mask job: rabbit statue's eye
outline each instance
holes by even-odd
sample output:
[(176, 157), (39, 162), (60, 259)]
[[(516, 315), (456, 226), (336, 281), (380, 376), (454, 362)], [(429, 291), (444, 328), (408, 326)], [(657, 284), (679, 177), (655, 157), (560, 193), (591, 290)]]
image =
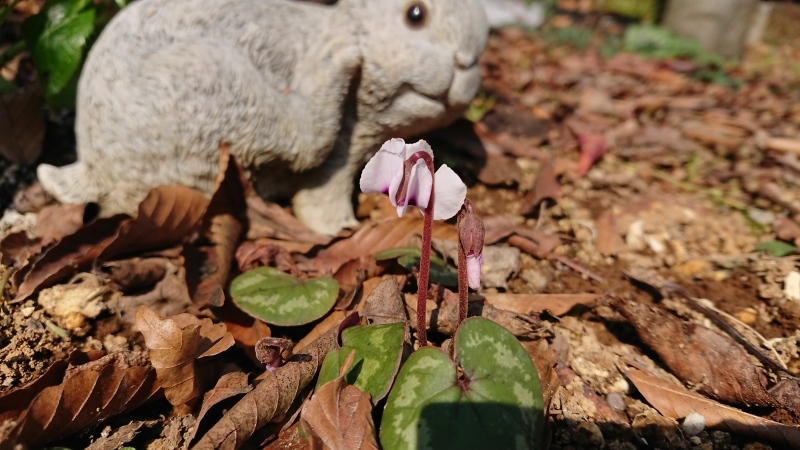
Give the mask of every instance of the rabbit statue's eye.
[(425, 24), (427, 17), (427, 12), (425, 7), (423, 3), (419, 2), (414, 2), (409, 5), (406, 11), (406, 21), (408, 25), (415, 28), (423, 26)]

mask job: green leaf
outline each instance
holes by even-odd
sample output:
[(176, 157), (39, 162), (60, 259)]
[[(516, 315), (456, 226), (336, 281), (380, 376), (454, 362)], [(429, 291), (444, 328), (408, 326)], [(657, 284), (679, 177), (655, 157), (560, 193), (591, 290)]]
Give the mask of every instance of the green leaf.
[(401, 322), (389, 324), (358, 326), (345, 329), (342, 333), (343, 344), (341, 350), (330, 352), (324, 361), (318, 378), (317, 389), (326, 383), (338, 377), (343, 358), (347, 356), (351, 351), (355, 350), (355, 357), (352, 365), (345, 377), (346, 383), (354, 385), (363, 391), (370, 393), (373, 404), (385, 397), (399, 368), (403, 351), (403, 342), (405, 331), (405, 325)]
[(322, 317), (333, 307), (338, 295), (338, 284), (333, 278), (317, 278), (302, 280), (270, 267), (260, 267), (239, 275), (231, 282), (230, 293), (235, 304), (248, 314), (270, 324), (282, 326), (293, 326), (306, 324)]
[(777, 240), (773, 240), (771, 241), (763, 242), (755, 247), (754, 251), (764, 251), (776, 257), (783, 257), (798, 253), (798, 248), (795, 246), (789, 243)]
[(461, 449), (511, 448), (522, 449), (542, 448), (544, 425), (543, 401), (537, 373), (531, 359), (513, 335), (502, 327), (484, 318), (470, 318), (463, 323), (455, 336), (456, 360), (464, 375), (459, 379), (457, 366), (438, 348), (424, 348), (414, 353), (401, 368), (389, 397), (382, 421), (380, 435), (381, 444), (385, 450), (413, 448)]
[(27, 19), (23, 25), (23, 33), (30, 49), (33, 62), (42, 80), (43, 91), (47, 99), (55, 97), (70, 84), (77, 75), (90, 38), (95, 31), (95, 11), (90, 0), (67, 0), (51, 4), (38, 14)]
[[(384, 260), (397, 259), (398, 263), (410, 271), (414, 267), (420, 267), (421, 250), (416, 247), (398, 247), (379, 252), (374, 255), (377, 260)], [(449, 267), (443, 259), (434, 254), (431, 254), (430, 279), (431, 282), (452, 287), (457, 286), (458, 282), (458, 273)]]

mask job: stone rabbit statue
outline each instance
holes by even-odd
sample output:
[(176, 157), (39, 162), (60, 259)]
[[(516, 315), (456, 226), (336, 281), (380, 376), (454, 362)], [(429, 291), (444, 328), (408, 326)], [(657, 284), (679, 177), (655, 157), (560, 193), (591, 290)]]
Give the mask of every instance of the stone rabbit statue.
[(76, 123), (78, 162), (64, 167), (41, 165), (37, 174), (44, 188), (63, 203), (97, 202), (105, 216), (120, 212), (133, 213), (150, 188), (165, 184), (183, 184), (210, 194), (217, 174), (220, 142), (225, 142), (251, 179), (256, 191), (264, 198), (291, 198), (296, 216), (314, 230), (331, 234), (355, 223), (351, 197), (355, 175), (371, 154), (390, 137), (408, 137), (450, 123), (464, 111), (480, 86), (477, 59), (487, 40), (488, 26), (480, 0), (340, 0), (333, 5), (284, 0), (139, 0), (120, 12), (109, 24), (90, 51), (79, 82)]

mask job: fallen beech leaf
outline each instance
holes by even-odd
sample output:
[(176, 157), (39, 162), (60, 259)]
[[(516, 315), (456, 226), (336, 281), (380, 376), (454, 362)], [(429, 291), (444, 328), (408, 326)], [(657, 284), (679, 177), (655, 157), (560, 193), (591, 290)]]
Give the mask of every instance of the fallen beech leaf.
[[(397, 247), (407, 246), (409, 238), (414, 235), (422, 233), (422, 217), (407, 215), (402, 217), (365, 226), (359, 229), (352, 235), (333, 244), (319, 253), (317, 257), (299, 266), (303, 270), (336, 272), (346, 261), (364, 256), (371, 256), (378, 252)], [(432, 238), (445, 239), (457, 242), (457, 232), (455, 226), (442, 221), (434, 221), (432, 234)]]
[(249, 186), (241, 167), (229, 153), (227, 146), (223, 144), (220, 149), (220, 170), (212, 197), (202, 218), (201, 239), (195, 256), (187, 259), (187, 286), (193, 302), (200, 309), (211, 306), (221, 307), (225, 300), (223, 289), (227, 284), (236, 247), (247, 225), (245, 197)]
[(313, 343), (322, 336), (338, 327), (343, 320), (347, 317), (347, 312), (339, 310), (333, 310), (325, 318), (314, 326), (314, 328), (295, 345), (294, 352), (296, 353)]
[[(468, 317), (479, 316), (491, 320), (505, 328), (517, 337), (526, 337), (534, 335), (544, 328), (537, 316), (521, 315), (516, 313), (495, 308), (491, 304), (481, 301), (469, 301), (468, 306)], [(451, 336), (455, 333), (458, 327), (458, 310), (459, 306), (457, 301), (443, 302), (440, 307), (432, 310), (428, 310), (426, 316), (426, 322), (429, 330)], [(409, 317), (416, 317), (416, 295), (405, 294), (405, 302)], [(416, 329), (416, 321), (411, 321), (412, 328)]]
[(168, 266), (173, 264), (168, 259), (164, 258), (143, 258), (135, 257), (128, 259), (108, 262), (101, 265), (99, 271), (112, 283), (124, 292), (131, 292), (140, 291), (147, 288), (150, 288), (165, 277), (168, 270)]
[(76, 232), (79, 229), (84, 226), (85, 213), (87, 212), (87, 204), (80, 204), (78, 205), (50, 205), (43, 208), (39, 213), (36, 226), (35, 233), (41, 240), (41, 245), (46, 246)]
[(201, 192), (187, 187), (174, 186), (160, 186), (151, 190), (139, 205), (136, 217), (124, 223), (120, 228), (119, 234), (114, 241), (107, 246), (97, 258), (102, 261), (114, 259), (131, 251), (142, 251), (170, 247), (183, 242), (189, 238), (192, 231), (197, 228), (200, 220), (209, 202)]
[(559, 181), (556, 162), (554, 158), (550, 158), (542, 164), (536, 179), (533, 189), (527, 193), (522, 202), (520, 213), (524, 215), (534, 213), (539, 203), (546, 199), (558, 200), (563, 194), (561, 186)]
[(325, 448), (332, 450), (371, 449), (378, 450), (374, 423), (372, 419), (372, 406), (369, 394), (345, 382), (344, 377), (353, 363), (355, 351), (351, 351), (341, 365), (339, 377), (325, 384), (319, 388), (308, 402), (303, 405), (301, 416), (301, 421), (304, 430), (308, 433), (311, 440), (319, 443)]
[(201, 422), (210, 409), (216, 405), (233, 397), (244, 394), (252, 390), (253, 388), (248, 381), (248, 375), (240, 371), (236, 371), (223, 374), (212, 389), (205, 393), (203, 399), (201, 408), (197, 416), (197, 421), (195, 425), (186, 440), (187, 442), (191, 442), (200, 428)]
[(136, 326), (144, 336), (149, 355), (167, 399), (172, 404), (176, 406), (195, 402), (201, 394), (201, 388), (199, 379), (196, 375), (194, 365), (201, 338), (199, 331), (199, 325), (195, 324), (182, 328), (171, 319), (162, 319), (154, 312), (145, 306), (140, 306), (136, 314)]
[(197, 443), (192, 449), (197, 450), (235, 449), (240, 447), (258, 430), (268, 423), (280, 420), (285, 417), (291, 406), (317, 373), (323, 360), (330, 350), (336, 347), (337, 330), (332, 330), (319, 338), (303, 350), (291, 357), (284, 365), (268, 375), (252, 391), (248, 393), (227, 412)]
[(31, 263), (27, 272), (21, 270), (14, 275), (13, 279), (18, 286), (18, 294), (17, 299), (25, 298), (39, 289), (49, 286), (63, 279), (89, 268), (95, 260), (116, 237), (121, 226), (129, 220), (127, 215), (117, 215), (112, 217), (99, 219), (80, 229), (73, 234), (66, 236), (60, 241), (40, 255), (38, 259)]
[(737, 404), (767, 406), (781, 406), (766, 390), (767, 381), (763, 372), (752, 363), (744, 349), (727, 335), (720, 334), (706, 327), (681, 320), (671, 315), (639, 303), (613, 299), (611, 305), (616, 309), (633, 325), (642, 341), (656, 352), (673, 374), (683, 382), (698, 386), (698, 391), (719, 400)]
[(598, 134), (580, 134), (578, 138), (580, 149), (580, 155), (578, 163), (577, 172), (579, 176), (585, 175), (597, 161), (603, 157), (609, 150), (605, 136)]
[(22, 165), (32, 165), (38, 158), (42, 151), (42, 147), (45, 131), (45, 116), (42, 93), (41, 89), (37, 83), (19, 91), (0, 95), (0, 155), (14, 163)]
[[(560, 245), (561, 245), (561, 238), (555, 234), (535, 230), (520, 226), (515, 228), (514, 233), (519, 236), (526, 238), (536, 243), (538, 250), (541, 254), (548, 255)], [(519, 247), (523, 250), (526, 249)]]
[(0, 423), (10, 420), (14, 420), (26, 409), (33, 399), (46, 387), (58, 385), (62, 381), (67, 370), (71, 366), (77, 366), (98, 359), (103, 356), (103, 351), (95, 351), (86, 353), (79, 351), (73, 351), (66, 360), (59, 360), (54, 362), (42, 375), (23, 386), (8, 392), (0, 396)]
[(404, 299), (396, 280), (392, 276), (381, 281), (368, 295), (365, 301), (361, 314), (369, 324), (387, 324), (399, 322), (405, 322), (407, 319), (404, 303)]
[(291, 214), (277, 204), (266, 202), (256, 195), (249, 195), (247, 199), (247, 214), (250, 224), (246, 239), (273, 238), (289, 241), (296, 241), (318, 245), (326, 245), (331, 242), (332, 236), (322, 235), (311, 230)]
[(1, 257), (0, 262), (7, 267), (13, 267), (20, 268), (26, 265), (30, 259), (41, 251), (42, 247), (40, 238), (31, 239), (27, 236), (27, 232), (23, 230), (22, 231), (14, 232), (7, 235), (0, 241), (0, 253)]
[(155, 420), (149, 420), (147, 421), (134, 421), (117, 428), (109, 435), (104, 434), (84, 449), (87, 450), (116, 450), (122, 448), (128, 448), (124, 444), (131, 442), (143, 427), (150, 428), (155, 427), (161, 421)]
[(528, 315), (535, 313), (539, 313), (546, 310), (556, 316), (564, 315), (577, 305), (583, 305), (589, 307), (593, 306), (600, 294), (523, 294), (501, 293), (483, 293), (470, 297), (477, 300), (481, 298), (496, 308), (517, 313), (517, 314)]
[(244, 241), (236, 250), (235, 257), (240, 272), (245, 272), (261, 266), (271, 266), (288, 273), (295, 275), (301, 274), (291, 255), (289, 250), (282, 245), (265, 239), (259, 239), (255, 241)]
[(16, 424), (0, 436), (0, 450), (10, 450), (20, 443), (30, 448), (38, 448), (51, 441), (62, 438), (114, 415), (131, 410), (152, 397), (159, 389), (154, 370), (143, 352), (121, 352), (108, 355), (98, 360), (69, 368), (60, 384), (44, 388), (35, 396), (27, 407), (16, 419)]
[(636, 369), (630, 369), (624, 372), (646, 400), (663, 415), (675, 419), (682, 419), (692, 413), (698, 413), (704, 417), (706, 425), (710, 428), (719, 429), (735, 434), (747, 435), (776, 442), (791, 448), (800, 448), (800, 427), (796, 426), (786, 425), (746, 413), (732, 407), (715, 402), (683, 388)]
[(182, 313), (168, 318), (183, 329), (195, 325), (199, 326), (198, 330), (201, 338), (196, 354), (196, 358), (199, 359), (216, 355), (226, 350), (234, 345), (234, 340), (232, 335), (228, 332), (225, 324), (221, 323), (213, 323), (211, 319), (207, 318), (199, 318), (191, 314)]
[(122, 322), (128, 324), (134, 324), (137, 310), (141, 306), (146, 306), (162, 317), (167, 317), (186, 312), (195, 314), (199, 312), (189, 297), (185, 279), (185, 269), (181, 266), (176, 266), (170, 262), (166, 262), (167, 272), (163, 279), (157, 282), (151, 291), (138, 295), (127, 295), (115, 301), (109, 302), (109, 307), (117, 312)]

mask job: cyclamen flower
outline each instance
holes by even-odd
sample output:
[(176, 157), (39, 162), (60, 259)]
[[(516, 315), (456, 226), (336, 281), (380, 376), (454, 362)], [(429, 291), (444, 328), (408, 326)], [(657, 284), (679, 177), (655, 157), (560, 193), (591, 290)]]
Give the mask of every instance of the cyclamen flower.
[[(423, 158), (419, 157), (418, 152), (425, 152), (433, 159), (433, 153), (428, 143), (423, 140), (407, 145), (403, 139), (396, 138), (385, 142), (378, 152), (365, 166), (360, 179), (360, 187), (363, 193), (381, 193), (389, 196), (392, 205), (396, 207), (398, 216), (403, 216), (409, 205), (414, 205), (424, 213), (430, 202), (431, 194), (433, 190), (433, 220), (443, 220), (453, 217), (460, 209), (466, 197), (466, 187), (462, 180), (447, 166), (443, 165), (432, 175)], [(413, 160), (413, 164), (406, 173), (406, 160)]]
[(471, 202), (467, 198), (464, 202), (464, 207), (459, 214), (458, 227), (460, 250), (465, 254), (466, 260), (466, 267), (468, 283), (469, 287), (476, 290), (480, 288), (480, 284), (481, 268), (483, 260), (482, 252), (484, 243), (485, 233), (485, 228), (483, 222), (477, 215)]

